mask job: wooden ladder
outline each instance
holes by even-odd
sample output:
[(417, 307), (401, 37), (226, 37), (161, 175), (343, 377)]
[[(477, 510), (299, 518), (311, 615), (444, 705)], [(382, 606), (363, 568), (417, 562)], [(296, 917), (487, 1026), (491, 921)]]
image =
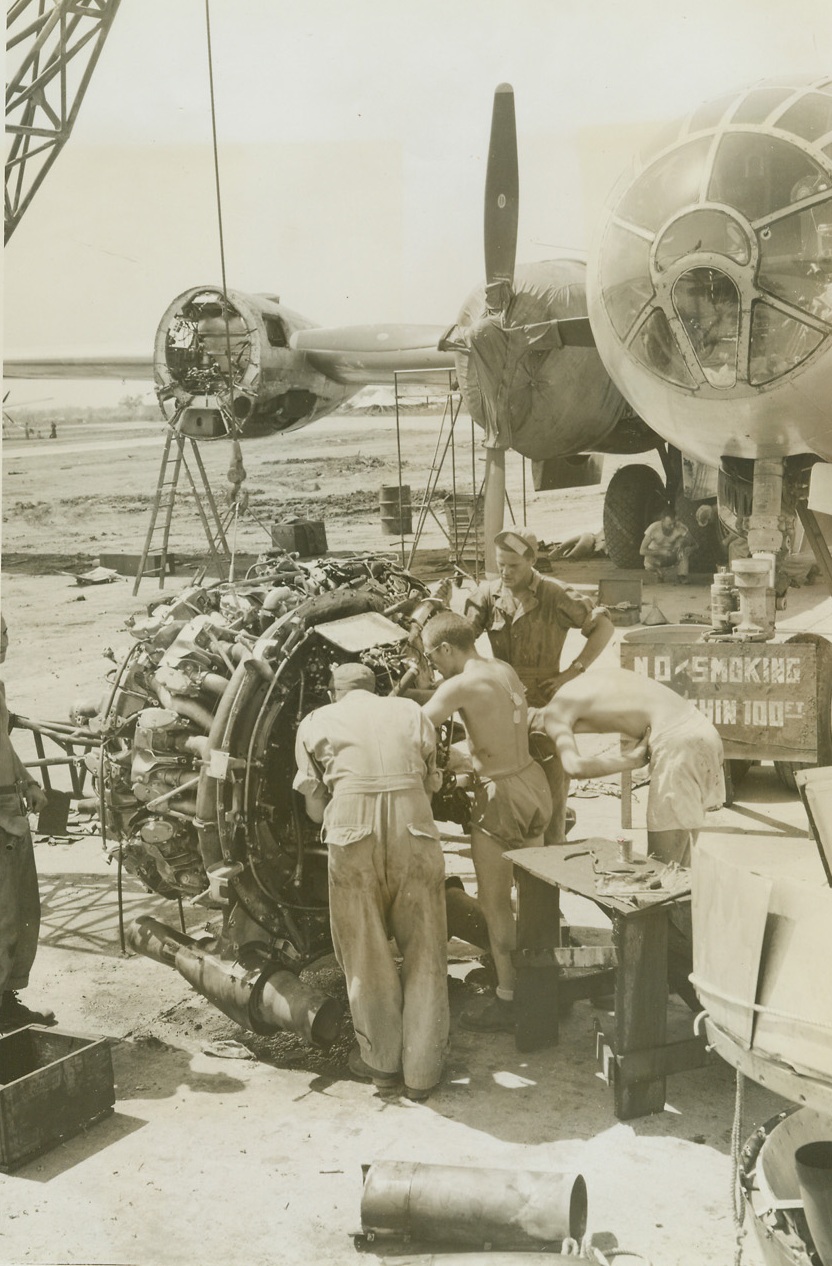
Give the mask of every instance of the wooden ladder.
[[(179, 417), (178, 412), (168, 426), (147, 532), (133, 588), (133, 595), (137, 594), (143, 576), (158, 576), (160, 589), (164, 584), (170, 561), (172, 570), (173, 557), (169, 551), (171, 527), (179, 482), (183, 470), (188, 480), (208, 544), (211, 558), (221, 576), (223, 566), (231, 557), (224, 529), (208, 479), (197, 442), (193, 437), (183, 435), (178, 425)], [(196, 479), (189, 463), (186, 445), (190, 445), (190, 455), (196, 469)], [(159, 554), (158, 565), (147, 565), (155, 551)]]

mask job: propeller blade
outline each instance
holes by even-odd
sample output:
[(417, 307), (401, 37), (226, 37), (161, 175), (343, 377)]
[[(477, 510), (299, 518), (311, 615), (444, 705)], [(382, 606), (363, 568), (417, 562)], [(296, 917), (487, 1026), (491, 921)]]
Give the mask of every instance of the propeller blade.
[(506, 489), (505, 468), (505, 449), (485, 447), (485, 477), (483, 497), (483, 524), (486, 576), (497, 576), (495, 537), (503, 528)]
[(514, 94), (510, 85), (501, 83), (495, 91), (485, 192), (484, 233), (486, 287), (502, 287), (506, 292), (513, 284), (519, 209), (519, 186)]

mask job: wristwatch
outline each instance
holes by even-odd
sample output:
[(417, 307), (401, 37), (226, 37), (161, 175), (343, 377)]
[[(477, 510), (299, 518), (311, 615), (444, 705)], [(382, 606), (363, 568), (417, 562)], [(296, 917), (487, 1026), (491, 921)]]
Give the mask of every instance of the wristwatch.
[(569, 668), (579, 674), (583, 673), (585, 670), (585, 666), (580, 660), (576, 659), (571, 664)]

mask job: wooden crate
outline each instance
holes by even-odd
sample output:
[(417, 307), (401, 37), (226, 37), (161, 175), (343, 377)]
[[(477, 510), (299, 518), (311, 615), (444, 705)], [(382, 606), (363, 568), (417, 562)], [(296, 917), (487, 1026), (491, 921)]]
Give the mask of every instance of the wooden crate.
[(0, 1037), (0, 1171), (9, 1172), (49, 1150), (112, 1111), (115, 1100), (111, 1053), (107, 1038), (84, 1037), (55, 1029), (28, 1026)]
[(601, 577), (598, 583), (598, 603), (607, 608), (612, 623), (617, 626), (626, 626), (640, 623), (642, 602), (642, 580), (606, 577)]
[[(136, 576), (141, 560), (141, 553), (107, 553), (99, 555), (99, 566), (117, 571), (120, 575), (129, 576)], [(161, 570), (162, 562), (162, 552), (151, 552), (147, 557), (144, 575), (149, 576), (158, 576)], [(166, 563), (167, 574), (175, 575), (175, 556), (168, 552)]]
[(327, 553), (327, 543), (325, 523), (321, 521), (302, 520), (288, 523), (272, 522), (271, 527), (271, 537), (273, 546), (296, 554), (303, 559)]

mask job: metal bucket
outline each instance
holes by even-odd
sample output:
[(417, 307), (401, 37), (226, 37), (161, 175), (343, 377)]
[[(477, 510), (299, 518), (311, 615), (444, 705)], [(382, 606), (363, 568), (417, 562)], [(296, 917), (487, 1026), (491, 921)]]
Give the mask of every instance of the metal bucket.
[(382, 534), (399, 536), (413, 533), (412, 522), (411, 490), (409, 485), (397, 485), (395, 486), (382, 486), (379, 495), (379, 501), (382, 529)]

